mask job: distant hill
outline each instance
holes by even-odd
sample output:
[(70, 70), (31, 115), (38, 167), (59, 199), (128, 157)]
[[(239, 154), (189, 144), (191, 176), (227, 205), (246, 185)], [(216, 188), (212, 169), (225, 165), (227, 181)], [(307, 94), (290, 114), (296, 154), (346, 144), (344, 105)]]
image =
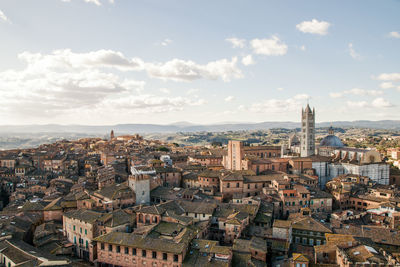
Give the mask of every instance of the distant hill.
[[(252, 130), (262, 130), (274, 128), (281, 128), (292, 129), (300, 127), (300, 122), (272, 122), (250, 123), (226, 123), (206, 125), (199, 125), (186, 122), (179, 122), (167, 125), (151, 124), (125, 124), (92, 126), (84, 125), (60, 125), (56, 124), (38, 125), (21, 125), (17, 126), (9, 125), (0, 126), (0, 134), (21, 133), (75, 133), (96, 134), (107, 134), (112, 130), (119, 134), (124, 133), (164, 133), (187, 132), (202, 132), (206, 131), (213, 132), (231, 131)], [(328, 126), (347, 128), (358, 128), (387, 129), (400, 130), (400, 120), (388, 120), (374, 121), (360, 120), (358, 121), (345, 121), (325, 122), (317, 123), (316, 127), (330, 127)]]

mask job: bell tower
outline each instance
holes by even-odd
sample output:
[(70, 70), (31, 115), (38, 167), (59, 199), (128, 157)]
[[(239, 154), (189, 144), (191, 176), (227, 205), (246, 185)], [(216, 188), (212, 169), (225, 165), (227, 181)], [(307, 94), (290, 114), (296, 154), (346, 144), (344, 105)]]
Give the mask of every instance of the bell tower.
[(311, 109), (307, 103), (307, 107), (304, 109), (302, 109), (302, 117), (301, 121), (302, 125), (301, 136), (301, 157), (307, 157), (315, 154), (315, 109), (311, 110)]

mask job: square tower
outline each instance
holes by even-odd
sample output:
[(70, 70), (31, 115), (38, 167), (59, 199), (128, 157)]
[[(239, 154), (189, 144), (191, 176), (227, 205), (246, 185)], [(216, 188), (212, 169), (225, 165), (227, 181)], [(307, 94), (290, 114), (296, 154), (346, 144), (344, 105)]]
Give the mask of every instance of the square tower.
[(229, 140), (228, 143), (228, 152), (226, 160), (226, 164), (225, 168), (227, 169), (234, 170), (241, 170), (241, 162), (243, 158), (243, 143), (240, 141), (233, 140)]
[(308, 104), (305, 110), (302, 109), (302, 117), (301, 121), (302, 125), (301, 130), (301, 145), (300, 149), (301, 153), (300, 152), (301, 157), (307, 157), (315, 154), (315, 109), (311, 110)]
[(146, 174), (134, 174), (129, 176), (128, 180), (128, 184), (130, 188), (134, 191), (136, 199), (135, 200), (135, 205), (146, 204), (150, 204), (150, 176)]

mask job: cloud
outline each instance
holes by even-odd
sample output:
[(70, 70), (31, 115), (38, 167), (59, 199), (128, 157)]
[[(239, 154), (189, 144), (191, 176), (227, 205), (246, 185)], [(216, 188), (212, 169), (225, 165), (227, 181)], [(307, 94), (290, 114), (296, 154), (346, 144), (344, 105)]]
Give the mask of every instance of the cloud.
[(328, 30), (331, 24), (325, 21), (318, 21), (317, 19), (313, 19), (310, 21), (304, 21), (296, 25), (296, 28), (300, 31), (304, 33), (307, 33), (320, 35), (324, 35), (328, 34)]
[(391, 82), (384, 82), (379, 85), (380, 87), (380, 88), (384, 89), (388, 89), (393, 88), (396, 86)]
[(225, 98), (224, 101), (227, 102), (231, 102), (236, 99), (235, 98), (234, 96), (233, 96), (229, 96)]
[(146, 113), (150, 112), (155, 113), (175, 111), (183, 110), (185, 106), (199, 106), (204, 104), (206, 102), (202, 99), (195, 99), (195, 100), (184, 97), (161, 97), (153, 95), (140, 95), (138, 96), (131, 96), (123, 98), (111, 99), (107, 99), (103, 104), (103, 108), (105, 109), (117, 106), (120, 110), (134, 111), (137, 113)]
[(92, 3), (96, 5), (100, 6), (101, 4), (99, 0), (83, 0), (88, 3)]
[(163, 80), (184, 81), (191, 81), (199, 79), (205, 79), (216, 80), (221, 79), (226, 82), (235, 79), (243, 77), (241, 70), (237, 66), (237, 58), (235, 57), (230, 60), (224, 59), (209, 62), (203, 65), (194, 62), (189, 60), (174, 59), (163, 63), (147, 63), (139, 58), (128, 58), (120, 52), (109, 50), (101, 50), (85, 53), (75, 53), (68, 49), (57, 50), (50, 54), (45, 55), (38, 53), (23, 52), (18, 57), (27, 63), (29, 68), (33, 71), (37, 70), (50, 69), (66, 68), (70, 67), (75, 68), (111, 68), (123, 71), (146, 71), (149, 76)]
[(384, 108), (393, 107), (393, 104), (392, 104), (388, 101), (382, 98), (377, 98), (373, 100), (372, 105), (373, 107), (380, 108)]
[(352, 43), (350, 43), (348, 44), (349, 52), (350, 56), (354, 59), (361, 59), (361, 56), (355, 51)]
[(373, 100), (372, 103), (369, 103), (365, 101), (347, 101), (347, 106), (348, 106), (352, 108), (389, 108), (395, 106), (388, 101), (382, 98), (377, 98)]
[(57, 50), (50, 54), (46, 55), (39, 53), (24, 52), (18, 55), (19, 58), (27, 63), (29, 68), (40, 71), (45, 69), (49, 69), (53, 70), (61, 68), (114, 68), (122, 71), (139, 70), (143, 69), (144, 64), (143, 61), (137, 58), (131, 59), (126, 58), (122, 53), (110, 50), (101, 50), (85, 53), (75, 53), (68, 49)]
[(232, 38), (229, 38), (225, 39), (226, 41), (231, 43), (233, 48), (244, 48), (246, 44), (246, 40), (244, 39)]
[(380, 74), (377, 78), (378, 80), (389, 81), (400, 81), (400, 73), (384, 73)]
[(237, 57), (233, 57), (230, 61), (226, 59), (219, 60), (210, 62), (204, 65), (198, 64), (189, 60), (174, 59), (164, 63), (146, 63), (145, 68), (148, 74), (152, 77), (164, 80), (183, 81), (191, 81), (204, 78), (205, 79), (214, 80), (221, 79), (226, 82), (243, 77), (241, 70), (237, 66)]
[(6, 15), (0, 10), (0, 20), (2, 20), (6, 22), (10, 22)]
[[(89, 3), (96, 4), (94, 5), (100, 6), (103, 4), (98, 0), (84, 0), (84, 2)], [(68, 2), (68, 3), (72, 1), (70, 0), (60, 0), (63, 2)], [(114, 2), (113, 0), (109, 0), (109, 3), (113, 4)]]
[(131, 107), (133, 112), (141, 112), (140, 108), (150, 112), (157, 112), (175, 110), (180, 110), (187, 106), (203, 105), (204, 101), (196, 96), (184, 97), (164, 97), (148, 94), (143, 94), (145, 82), (128, 78), (118, 72), (108, 70), (140, 70), (143, 65), (135, 60), (128, 59), (118, 52), (103, 50), (87, 53), (73, 53), (69, 50), (60, 50), (47, 55), (24, 52), (19, 55), (19, 59), (25, 63), (25, 67), (21, 70), (10, 69), (0, 72), (0, 93), (4, 102), (0, 111), (9, 114), (41, 118), (50, 114), (53, 116), (71, 114), (79, 116), (80, 112), (93, 112), (97, 110), (101, 112)]
[(359, 108), (363, 108), (368, 106), (369, 105), (368, 102), (364, 101), (347, 101), (346, 104), (347, 102), (347, 106), (352, 107)]
[(252, 104), (248, 109), (250, 112), (259, 113), (272, 113), (291, 112), (300, 110), (305, 100), (310, 99), (310, 98), (311, 97), (306, 94), (298, 94), (291, 98), (285, 99), (269, 99), (262, 102)]
[(160, 88), (160, 90), (159, 88), (160, 92), (167, 94), (170, 94), (171, 93), (170, 89), (166, 88)]
[(160, 44), (163, 46), (167, 46), (172, 43), (172, 40), (168, 39), (164, 39)]
[(255, 62), (252, 56), (253, 55), (248, 55), (242, 58), (242, 64), (246, 66), (255, 64)]
[(400, 32), (393, 31), (389, 33), (388, 36), (392, 38), (400, 39)]
[(197, 89), (191, 88), (193, 89), (189, 89), (186, 93), (188, 95), (193, 95), (200, 91), (201, 90)]
[(331, 98), (339, 98), (343, 97), (347, 95), (366, 96), (378, 96), (383, 94), (383, 92), (379, 90), (367, 90), (358, 88), (354, 88), (352, 89), (340, 92), (333, 92), (329, 94)]
[(250, 43), (254, 53), (257, 54), (265, 55), (270, 56), (279, 56), (284, 55), (287, 53), (288, 47), (285, 43), (281, 41), (278, 37), (274, 35), (269, 39), (252, 39)]
[(276, 89), (279, 91), (283, 91), (285, 89), (281, 87)]
[(303, 45), (299, 48), (303, 51), (307, 50), (305, 49), (307, 48)]

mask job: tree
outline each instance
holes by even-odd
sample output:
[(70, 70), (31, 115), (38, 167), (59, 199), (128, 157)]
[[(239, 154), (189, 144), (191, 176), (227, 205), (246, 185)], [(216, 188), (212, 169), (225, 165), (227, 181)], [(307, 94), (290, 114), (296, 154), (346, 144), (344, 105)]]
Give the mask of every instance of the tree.
[(165, 152), (169, 152), (170, 151), (169, 148), (168, 148), (164, 146), (161, 146), (157, 149), (160, 151)]

